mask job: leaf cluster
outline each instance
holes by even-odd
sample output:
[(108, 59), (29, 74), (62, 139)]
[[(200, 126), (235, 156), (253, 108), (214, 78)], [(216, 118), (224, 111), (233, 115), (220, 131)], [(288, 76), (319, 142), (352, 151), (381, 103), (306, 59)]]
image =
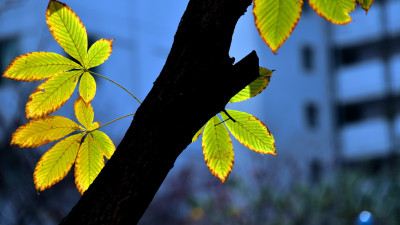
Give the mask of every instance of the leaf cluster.
[[(255, 24), (259, 32), (261, 37), (274, 53), (279, 49), (290, 35), (296, 26), (300, 18), (302, 12), (303, 0), (254, 0), (253, 12), (255, 19)], [(367, 13), (374, 0), (308, 0), (311, 7), (314, 11), (327, 20), (335, 24), (343, 25), (352, 21), (349, 13), (355, 9), (357, 4), (361, 5), (366, 12)]]
[[(192, 140), (193, 143), (202, 133), (202, 145), (204, 157), (207, 165), (212, 174), (218, 178), (224, 183), (233, 168), (234, 158), (233, 145), (228, 130), (242, 144), (251, 150), (263, 154), (267, 154), (276, 155), (275, 142), (273, 136), (269, 131), (265, 124), (252, 115), (244, 112), (232, 110), (225, 110), (220, 113), (223, 121), (216, 115), (209, 120), (195, 135)], [(268, 85), (273, 71), (260, 67), (259, 72), (260, 76), (254, 81), (230, 99), (229, 103), (233, 103), (247, 100), (261, 93)]]
[[(76, 62), (59, 54), (51, 52), (34, 52), (25, 54), (15, 58), (5, 70), (3, 77), (20, 81), (35, 81), (44, 80), (29, 97), (25, 111), (27, 119), (32, 119), (17, 129), (12, 138), (11, 144), (23, 148), (33, 148), (64, 138), (47, 151), (41, 158), (37, 164), (34, 173), (34, 182), (37, 190), (42, 191), (50, 187), (65, 177), (75, 162), (75, 179), (78, 190), (83, 194), (104, 166), (104, 156), (109, 159), (113, 154), (115, 147), (110, 138), (104, 133), (98, 130), (100, 122), (93, 122), (94, 114), (91, 104), (96, 92), (96, 83), (89, 69), (101, 64), (108, 59), (112, 51), (112, 39), (101, 39), (97, 41), (88, 49), (88, 42), (86, 28), (72, 9), (65, 4), (54, 0), (50, 0), (46, 13), (46, 22), (53, 37), (66, 53), (76, 60)], [(59, 109), (72, 95), (79, 81), (79, 96), (74, 105), (75, 115), (81, 126), (69, 119), (61, 116), (47, 116)]]

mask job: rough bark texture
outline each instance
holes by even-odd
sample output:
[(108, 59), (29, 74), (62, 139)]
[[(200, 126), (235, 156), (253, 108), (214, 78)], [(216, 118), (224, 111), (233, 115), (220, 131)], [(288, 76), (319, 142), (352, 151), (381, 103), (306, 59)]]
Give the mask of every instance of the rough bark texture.
[(229, 99), (258, 76), (258, 58), (254, 51), (237, 64), (232, 65), (234, 60), (230, 58), (228, 54), (234, 29), (237, 21), (251, 3), (251, 0), (191, 0), (182, 18), (176, 34), (172, 48), (165, 65), (150, 92), (138, 110), (131, 125), (117, 149), (114, 155), (97, 178), (70, 213), (65, 217), (61, 223), (74, 225), (83, 224), (134, 224), (138, 222), (179, 155), (190, 144), (192, 136), (213, 116), (223, 110)]

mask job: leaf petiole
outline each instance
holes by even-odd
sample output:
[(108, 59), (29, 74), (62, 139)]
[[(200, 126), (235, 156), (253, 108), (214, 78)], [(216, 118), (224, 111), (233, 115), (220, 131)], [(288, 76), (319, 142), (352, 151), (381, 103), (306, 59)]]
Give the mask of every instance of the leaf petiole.
[(231, 121), (236, 122), (236, 120), (231, 117), (225, 109), (221, 112), (224, 112), (226, 116), (227, 114), (228, 118), (228, 119), (233, 120)]
[(114, 81), (106, 77), (92, 71), (87, 70), (89, 71), (88, 72), (94, 75), (98, 76), (107, 80), (113, 83), (121, 88), (131, 95), (135, 100), (139, 102), (140, 105), (141, 103), (141, 101), (133, 94), (121, 85)]
[(87, 133), (89, 133), (93, 131), (97, 130), (108, 125), (121, 119), (126, 118), (126, 117), (135, 115), (135, 113), (131, 113), (131, 114), (126, 115), (113, 120), (107, 123), (92, 130), (87, 131)]

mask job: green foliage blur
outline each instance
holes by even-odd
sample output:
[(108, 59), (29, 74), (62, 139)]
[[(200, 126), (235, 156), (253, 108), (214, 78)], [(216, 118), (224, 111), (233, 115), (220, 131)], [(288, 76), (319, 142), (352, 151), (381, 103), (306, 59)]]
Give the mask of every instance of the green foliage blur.
[[(223, 185), (213, 181), (200, 185), (191, 186), (191, 179), (190, 168), (186, 168), (186, 172), (177, 176), (181, 178), (169, 183), (171, 192), (165, 193), (154, 201), (139, 224), (150, 224), (160, 222), (164, 224), (181, 224), (208, 225), (212, 224), (282, 225), (355, 225), (358, 215), (363, 211), (371, 212), (375, 220), (375, 224), (396, 225), (400, 223), (400, 178), (393, 169), (386, 169), (376, 173), (363, 170), (341, 169), (324, 178), (317, 182), (303, 182), (291, 183), (286, 187), (272, 185), (266, 177), (261, 175), (254, 184), (245, 183), (241, 178), (233, 176)], [(164, 206), (170, 209), (168, 214), (158, 214), (164, 211)]]

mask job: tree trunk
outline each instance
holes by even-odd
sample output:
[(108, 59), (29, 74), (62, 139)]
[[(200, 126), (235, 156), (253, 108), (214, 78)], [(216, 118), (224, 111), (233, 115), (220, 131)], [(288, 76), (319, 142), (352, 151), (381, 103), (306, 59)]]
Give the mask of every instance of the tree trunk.
[(188, 5), (179, 25), (171, 51), (164, 66), (151, 91), (138, 109), (131, 125), (115, 153), (94, 182), (67, 216), (62, 220), (61, 224), (81, 225), (96, 224), (136, 224), (139, 220), (148, 206), (179, 155), (187, 146), (196, 132), (213, 116), (223, 110), (230, 98), (259, 76), (258, 57), (254, 51), (238, 63), (233, 65), (234, 60), (230, 58), (228, 54), (234, 29), (237, 21), (251, 3), (251, 0), (191, 0)]

